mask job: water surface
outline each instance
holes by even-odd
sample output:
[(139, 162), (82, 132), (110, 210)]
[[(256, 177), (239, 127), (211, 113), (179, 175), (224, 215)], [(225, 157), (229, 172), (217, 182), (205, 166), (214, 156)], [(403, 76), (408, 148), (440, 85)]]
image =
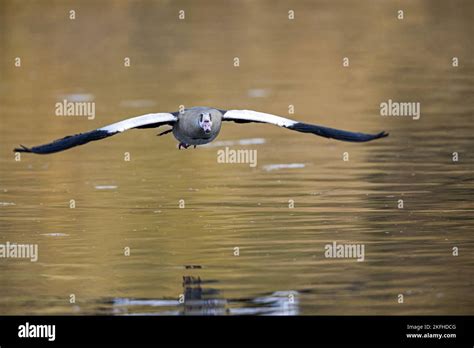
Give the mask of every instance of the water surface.
[[(414, 1), (404, 4), (405, 20), (396, 19), (399, 1), (245, 1), (241, 2), (143, 1), (26, 2), (0, 1), (0, 243), (13, 242), (39, 244), (39, 261), (0, 259), (0, 314), (275, 314), (279, 315), (382, 314), (472, 314), (474, 309), (473, 278), (474, 61), (472, 14), (474, 6), (470, 1)], [(19, 144), (35, 145), (144, 113), (177, 110), (179, 106), (207, 105), (222, 108), (248, 108), (287, 116), (290, 103), (296, 109), (293, 118), (337, 128), (368, 132), (389, 131), (391, 137), (365, 144), (338, 142), (264, 125), (225, 124), (219, 138), (210, 146), (178, 151), (173, 136), (155, 137), (159, 130), (137, 130), (50, 156), (23, 155), (17, 162), (11, 149)], [(388, 100), (421, 102), (421, 119), (380, 116), (379, 104)], [(95, 102), (96, 118), (55, 116), (55, 103), (64, 99)], [(325, 258), (324, 247), (332, 242), (365, 244), (365, 261)], [(258, 150), (258, 165), (217, 163), (217, 150), (224, 148)], [(350, 57), (350, 67), (342, 67), (342, 57)], [(295, 10), (295, 21), (288, 20), (288, 10)], [(186, 12), (186, 20), (177, 19), (181, 8)], [(68, 19), (70, 9), (76, 10), (76, 20)], [(14, 57), (21, 57), (21, 67), (14, 67)], [(459, 67), (452, 67), (452, 57), (459, 57)], [(124, 57), (130, 57), (131, 67), (124, 67)], [(240, 58), (240, 67), (233, 66), (235, 56)], [(457, 152), (460, 160), (453, 162), (453, 152)], [(459, 248), (459, 256), (453, 256), (453, 247)], [(398, 303), (399, 294), (404, 295), (404, 304)], [(128, 151), (131, 161), (123, 160)], [(401, 198), (405, 207), (397, 208)]]

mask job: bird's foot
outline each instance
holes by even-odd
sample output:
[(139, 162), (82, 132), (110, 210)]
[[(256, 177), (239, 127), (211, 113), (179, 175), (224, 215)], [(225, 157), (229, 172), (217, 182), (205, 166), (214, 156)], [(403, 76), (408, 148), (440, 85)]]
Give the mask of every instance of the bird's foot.
[(178, 145), (178, 149), (180, 150), (182, 148), (186, 149), (191, 146), (182, 142), (181, 141)]

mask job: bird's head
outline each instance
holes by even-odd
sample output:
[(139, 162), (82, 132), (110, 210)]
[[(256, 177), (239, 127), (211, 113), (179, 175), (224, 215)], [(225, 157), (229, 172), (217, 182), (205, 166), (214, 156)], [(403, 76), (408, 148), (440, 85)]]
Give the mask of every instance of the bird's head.
[(211, 132), (212, 124), (212, 118), (210, 113), (208, 112), (204, 112), (206, 113), (201, 113), (199, 119), (199, 125), (203, 130), (205, 133), (209, 133)]

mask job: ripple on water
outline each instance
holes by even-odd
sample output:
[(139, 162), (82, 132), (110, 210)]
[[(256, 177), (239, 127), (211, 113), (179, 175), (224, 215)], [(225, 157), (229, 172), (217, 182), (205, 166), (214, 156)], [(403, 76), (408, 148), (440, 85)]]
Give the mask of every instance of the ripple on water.
[(16, 205), (15, 203), (11, 202), (0, 202), (0, 206), (12, 206)]
[(44, 236), (54, 237), (58, 237), (69, 236), (68, 234), (62, 233), (47, 233), (43, 234), (40, 234)]
[(305, 164), (301, 163), (291, 163), (287, 164), (272, 164), (263, 166), (263, 169), (267, 171), (270, 171), (284, 169), (291, 169), (304, 168), (305, 166)]
[(95, 189), (100, 190), (112, 190), (117, 188), (119, 186), (113, 185), (97, 185), (96, 184)]
[(225, 146), (246, 145), (254, 145), (263, 144), (267, 141), (263, 138), (250, 138), (246, 139), (233, 140), (221, 141), (215, 141), (211, 143), (203, 145), (205, 147), (221, 147)]

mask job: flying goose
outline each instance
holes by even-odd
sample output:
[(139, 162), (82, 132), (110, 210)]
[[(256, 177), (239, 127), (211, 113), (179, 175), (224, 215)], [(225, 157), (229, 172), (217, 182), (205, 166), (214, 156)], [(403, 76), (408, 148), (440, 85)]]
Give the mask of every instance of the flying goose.
[(388, 133), (368, 134), (352, 132), (319, 126), (305, 123), (274, 115), (250, 110), (224, 110), (207, 107), (193, 107), (180, 112), (164, 113), (153, 113), (131, 118), (100, 128), (87, 132), (65, 137), (54, 141), (50, 143), (29, 148), (23, 145), (19, 148), (15, 148), (14, 152), (26, 152), (40, 154), (47, 154), (61, 151), (93, 141), (112, 136), (130, 129), (155, 128), (165, 125), (173, 127), (157, 135), (162, 135), (172, 132), (174, 136), (179, 142), (178, 149), (187, 148), (192, 145), (196, 146), (205, 144), (214, 140), (220, 132), (222, 121), (232, 121), (238, 123), (268, 123), (299, 132), (310, 133), (323, 137), (352, 142), (365, 142), (388, 136)]

